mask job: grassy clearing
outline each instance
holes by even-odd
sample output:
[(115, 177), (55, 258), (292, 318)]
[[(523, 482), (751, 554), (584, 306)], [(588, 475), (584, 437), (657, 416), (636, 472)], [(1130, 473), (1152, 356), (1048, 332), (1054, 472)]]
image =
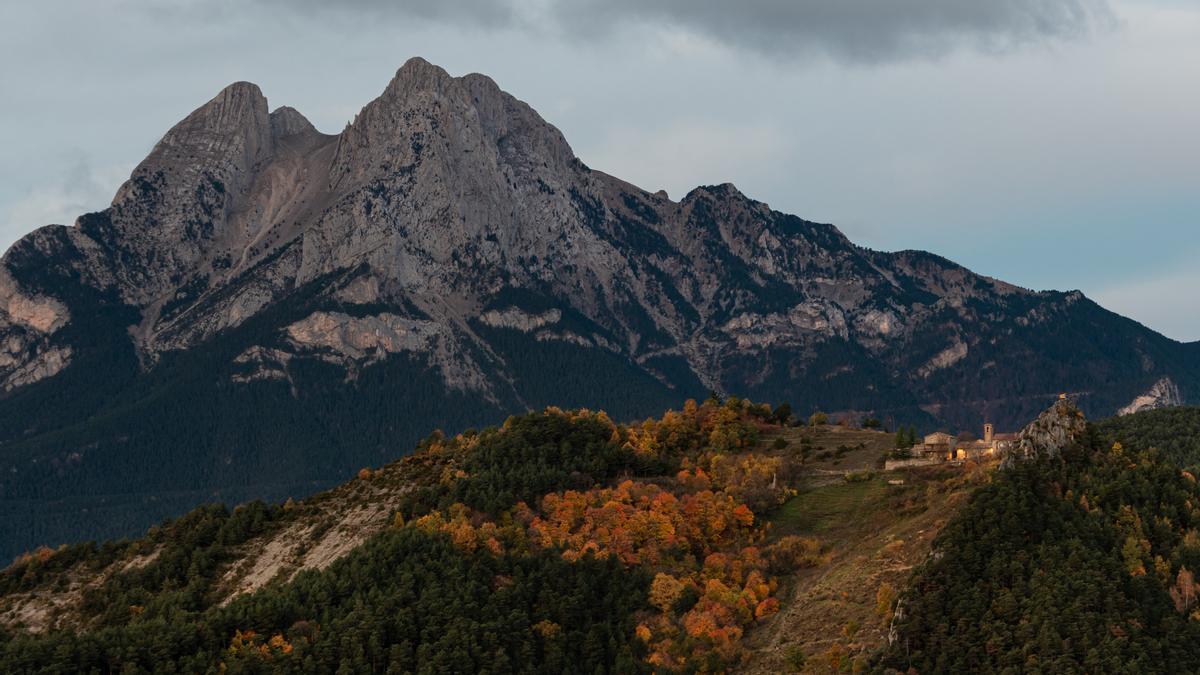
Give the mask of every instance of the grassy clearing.
[(875, 514), (886, 500), (889, 486), (881, 478), (867, 481), (850, 483), (842, 480), (803, 491), (783, 505), (767, 519), (772, 525), (772, 535), (778, 537), (790, 535), (815, 536), (823, 540), (842, 539), (837, 535), (853, 534), (862, 527), (856, 520), (866, 515)]
[[(790, 535), (818, 538), (828, 562), (818, 568), (799, 570), (783, 579), (780, 594), (784, 610), (746, 635), (748, 657), (740, 671), (756, 673), (806, 672), (810, 673), (849, 672), (853, 659), (862, 659), (886, 643), (887, 615), (876, 610), (881, 586), (902, 590), (913, 567), (928, 555), (933, 538), (979, 483), (988, 479), (988, 470), (979, 468), (948, 471), (936, 469), (880, 474), (859, 483), (825, 475), (809, 481), (809, 486), (768, 516), (771, 540)], [(804, 666), (794, 669), (794, 655), (804, 653)], [(903, 478), (904, 485), (890, 485), (889, 481)]]
[(805, 469), (820, 471), (855, 471), (882, 468), (881, 457), (894, 448), (894, 435), (879, 431), (843, 428), (838, 426), (827, 425), (816, 427), (771, 428), (763, 434), (763, 447), (770, 447), (777, 437), (787, 442), (786, 453), (798, 458), (802, 447), (808, 446), (812, 449), (804, 462)]

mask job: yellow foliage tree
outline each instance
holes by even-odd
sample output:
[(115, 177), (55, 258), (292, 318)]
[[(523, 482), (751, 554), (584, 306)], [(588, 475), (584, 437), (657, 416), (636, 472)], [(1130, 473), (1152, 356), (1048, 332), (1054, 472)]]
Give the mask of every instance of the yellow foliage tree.
[(660, 572), (655, 577), (651, 584), (649, 595), (650, 603), (665, 613), (670, 612), (673, 605), (679, 599), (686, 585), (671, 575)]

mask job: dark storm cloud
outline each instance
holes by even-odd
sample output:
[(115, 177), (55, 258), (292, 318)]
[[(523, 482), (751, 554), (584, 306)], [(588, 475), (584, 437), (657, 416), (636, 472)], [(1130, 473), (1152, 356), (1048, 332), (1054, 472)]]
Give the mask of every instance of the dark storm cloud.
[(1108, 22), (1111, 15), (1103, 0), (792, 0), (755, 0), (751, 2), (724, 2), (720, 0), (591, 0), (559, 4), (561, 17), (579, 30), (603, 24), (606, 16), (626, 16), (685, 28), (732, 47), (783, 55), (822, 51), (840, 59), (863, 62), (936, 56), (962, 44), (993, 50), (1041, 40), (1077, 36), (1090, 30), (1098, 22)]
[(1115, 21), (1106, 0), (543, 0), (490, 2), (481, 0), (345, 0), (335, 4), (306, 0), (257, 0), (263, 3), (288, 6), (303, 11), (332, 12), (376, 18), (388, 14), (476, 27), (533, 30), (574, 38), (603, 38), (622, 30), (645, 27), (683, 30), (731, 48), (794, 58), (822, 52), (844, 62), (869, 63), (936, 57), (956, 48), (967, 47), (990, 52), (1007, 50), (1025, 44), (1078, 37)]

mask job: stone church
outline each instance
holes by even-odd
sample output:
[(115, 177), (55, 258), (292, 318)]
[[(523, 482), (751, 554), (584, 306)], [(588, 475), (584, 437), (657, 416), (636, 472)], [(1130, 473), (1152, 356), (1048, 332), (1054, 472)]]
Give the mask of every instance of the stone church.
[(936, 461), (978, 459), (997, 456), (1017, 442), (1017, 433), (996, 433), (993, 424), (985, 423), (983, 427), (983, 438), (976, 440), (962, 440), (948, 433), (937, 432), (924, 436), (923, 443), (913, 446), (912, 451), (914, 457)]

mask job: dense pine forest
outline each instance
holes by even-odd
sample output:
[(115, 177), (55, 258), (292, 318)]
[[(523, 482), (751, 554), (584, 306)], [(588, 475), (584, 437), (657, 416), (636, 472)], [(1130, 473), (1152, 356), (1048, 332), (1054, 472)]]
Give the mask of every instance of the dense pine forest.
[(1185, 468), (1200, 466), (1200, 407), (1175, 407), (1147, 411), (1132, 415), (1102, 420), (1096, 423), (1099, 433), (1108, 441), (1121, 443), (1127, 447), (1159, 449), (1165, 459)]
[(1108, 673), (1196, 672), (1200, 665), (1200, 618), (1195, 573), (1200, 567), (1200, 490), (1195, 476), (1171, 461), (1194, 463), (1200, 408), (1148, 412), (1104, 421), (1054, 459), (1041, 459), (998, 472), (993, 482), (977, 491), (968, 506), (943, 531), (935, 543), (936, 555), (915, 574), (896, 614), (895, 639), (883, 660), (885, 667), (922, 672), (985, 672)]

